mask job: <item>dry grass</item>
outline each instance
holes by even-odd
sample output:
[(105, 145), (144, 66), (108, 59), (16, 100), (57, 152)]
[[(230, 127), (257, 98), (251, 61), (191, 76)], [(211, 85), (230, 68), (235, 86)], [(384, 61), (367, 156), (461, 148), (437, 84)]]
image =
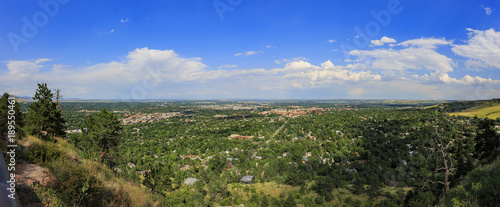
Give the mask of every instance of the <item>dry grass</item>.
[(465, 110), (461, 112), (449, 113), (450, 116), (454, 116), (452, 115), (459, 116), (465, 116), (474, 117), (476, 116), (480, 118), (489, 118), (493, 119), (500, 118), (500, 104), (496, 104), (498, 105), (484, 107), (469, 109)]
[(441, 104), (437, 104), (435, 105), (429, 106), (422, 108), (424, 109), (428, 109), (437, 107)]
[(42, 144), (45, 142), (40, 139), (31, 135), (27, 135), (27, 136), (20, 140), (19, 141), (19, 142), (26, 143), (28, 146), (32, 144), (33, 143)]
[[(54, 145), (65, 152), (78, 158), (80, 165), (87, 169), (94, 176), (103, 183), (104, 189), (117, 195), (121, 201), (115, 201), (118, 203), (127, 203), (127, 206), (148, 207), (153, 206), (161, 206), (159, 199), (144, 189), (139, 185), (127, 181), (123, 178), (116, 176), (115, 172), (110, 169), (104, 164), (82, 158), (78, 149), (69, 143), (64, 139), (56, 138), (56, 142)], [(42, 144), (44, 141), (33, 136), (28, 136), (21, 141), (24, 146), (28, 146), (34, 143)], [(115, 204), (114, 202), (109, 205)]]

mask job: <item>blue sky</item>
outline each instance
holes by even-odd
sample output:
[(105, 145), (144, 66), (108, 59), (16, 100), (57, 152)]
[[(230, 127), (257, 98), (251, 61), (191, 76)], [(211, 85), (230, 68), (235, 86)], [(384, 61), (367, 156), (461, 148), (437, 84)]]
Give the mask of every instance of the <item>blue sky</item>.
[(66, 98), (105, 98), (129, 100), (146, 99), (204, 99), (209, 98), (312, 99), (359, 98), (372, 99), (485, 99), (500, 97), (500, 17), (498, 1), (489, 0), (473, 1), (432, 1), (388, 0), (367, 1), (288, 0), (276, 1), (254, 0), (213, 0), (125, 1), (121, 0), (95, 1), (55, 0), (23, 1), (8, 0), (0, 2), (0, 90), (22, 96), (33, 96), (37, 83), (46, 82), (50, 88), (60, 88)]

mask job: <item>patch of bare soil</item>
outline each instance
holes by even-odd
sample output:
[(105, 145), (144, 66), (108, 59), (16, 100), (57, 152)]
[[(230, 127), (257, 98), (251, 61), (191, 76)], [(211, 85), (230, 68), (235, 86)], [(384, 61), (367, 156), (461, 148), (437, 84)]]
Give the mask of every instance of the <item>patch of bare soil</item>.
[[(15, 173), (16, 175), (16, 190), (22, 206), (29, 207), (44, 207), (44, 205), (40, 199), (32, 188), (33, 183), (38, 182), (40, 185), (45, 186), (50, 182), (55, 181), (55, 178), (51, 176), (48, 169), (44, 167), (35, 164), (31, 164), (23, 160), (18, 160)], [(23, 147), (23, 154), (27, 154), (29, 147), (32, 144), (28, 142), (19, 142)]]
[(50, 175), (47, 168), (39, 166), (34, 164), (24, 163), (18, 163), (16, 166), (16, 184), (21, 187), (24, 186), (29, 186), (36, 182), (40, 183), (40, 185), (44, 186), (48, 183), (54, 181), (54, 178), (50, 176)]

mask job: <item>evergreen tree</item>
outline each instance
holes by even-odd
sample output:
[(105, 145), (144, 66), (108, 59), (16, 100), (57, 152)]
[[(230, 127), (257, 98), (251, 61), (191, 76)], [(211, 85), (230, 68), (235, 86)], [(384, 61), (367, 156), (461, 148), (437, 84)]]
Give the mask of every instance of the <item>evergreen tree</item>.
[(210, 160), (208, 167), (208, 169), (212, 171), (218, 173), (216, 174), (220, 174), (224, 168), (224, 167), (228, 166), (225, 164), (227, 163), (226, 158), (225, 156), (221, 154), (218, 154), (214, 156), (212, 160)]
[[(14, 126), (14, 130), (16, 134), (15, 138), (19, 138), (23, 136), (23, 132), (22, 127), (24, 126), (23, 117), (21, 112), (19, 103), (14, 99), (9, 99), (10, 95), (8, 93), (4, 93), (0, 100), (0, 137), (7, 137), (9, 130), (9, 125)], [(4, 142), (8, 140), (5, 139), (0, 139), (0, 142)], [(2, 143), (2, 147), (7, 144)]]
[(479, 121), (478, 128), (478, 134), (476, 138), (476, 155), (480, 160), (487, 158), (491, 159), (496, 157), (499, 152), (500, 144), (500, 136), (493, 127), (498, 123), (494, 120), (490, 119), (486, 118), (486, 119)]
[(52, 136), (61, 136), (66, 135), (64, 131), (65, 127), (64, 125), (65, 121), (61, 114), (61, 110), (57, 109), (57, 104), (52, 101), (53, 94), (48, 88), (46, 83), (41, 83), (43, 84), (38, 84), (38, 88), (33, 98), (36, 101), (30, 105), (29, 110), (27, 116), (27, 133), (34, 135), (41, 135), (46, 138)]
[(356, 176), (354, 181), (353, 188), (353, 192), (356, 196), (357, 195), (364, 193), (366, 189), (365, 188), (365, 178), (361, 176)]
[(95, 152), (99, 151), (105, 153), (116, 146), (120, 137), (122, 127), (117, 115), (107, 111), (105, 107), (98, 114), (88, 117), (84, 124), (85, 128), (82, 128), (83, 136), (79, 142), (83, 142), (83, 146), (88, 149)]
[(270, 203), (268, 198), (267, 195), (263, 195), (262, 197), (261, 204), (262, 207), (266, 207), (270, 206)]
[(172, 188), (172, 182), (170, 178), (170, 174), (168, 170), (165, 166), (161, 165), (153, 167), (152, 167), (150, 171), (146, 172), (144, 175), (143, 185), (144, 185), (149, 188), (154, 192), (162, 193), (164, 191), (170, 191)]
[(293, 194), (291, 192), (286, 199), (285, 201), (285, 205), (283, 206), (288, 207), (296, 207), (297, 205)]

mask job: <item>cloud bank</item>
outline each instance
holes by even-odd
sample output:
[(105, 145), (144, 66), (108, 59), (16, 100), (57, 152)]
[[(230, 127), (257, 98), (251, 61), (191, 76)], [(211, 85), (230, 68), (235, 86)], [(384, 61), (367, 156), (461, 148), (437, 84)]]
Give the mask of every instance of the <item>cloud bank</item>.
[[(500, 80), (492, 77), (464, 74), (465, 68), (478, 68), (490, 71), (500, 69), (500, 33), (492, 29), (482, 31), (468, 28), (469, 38), (462, 44), (457, 44), (444, 38), (424, 38), (407, 40), (396, 44), (396, 40), (385, 36), (371, 42), (374, 47), (390, 43), (390, 47), (365, 50), (352, 50), (349, 54), (356, 58), (348, 64), (336, 65), (329, 59), (316, 64), (303, 57), (282, 59), (274, 61), (283, 66), (272, 68), (256, 68), (240, 69), (236, 65), (224, 64), (214, 69), (203, 63), (201, 58), (182, 57), (172, 50), (161, 50), (146, 48), (139, 48), (129, 52), (124, 61), (114, 61), (85, 66), (72, 66), (57, 64), (56, 60), (42, 57), (34, 60), (4, 60), (5, 68), (0, 69), (0, 86), (10, 93), (31, 96), (34, 92), (37, 83), (47, 82), (50, 87), (64, 89), (66, 97), (119, 99), (135, 93), (137, 97), (150, 99), (177, 98), (339, 98), (409, 98), (471, 99), (500, 96), (499, 90)], [(248, 56), (257, 54), (262, 51), (250, 51), (236, 54)], [(464, 58), (463, 65), (457, 63), (456, 57), (449, 57), (453, 53), (459, 58)], [(449, 50), (449, 54), (443, 54), (442, 49)]]

